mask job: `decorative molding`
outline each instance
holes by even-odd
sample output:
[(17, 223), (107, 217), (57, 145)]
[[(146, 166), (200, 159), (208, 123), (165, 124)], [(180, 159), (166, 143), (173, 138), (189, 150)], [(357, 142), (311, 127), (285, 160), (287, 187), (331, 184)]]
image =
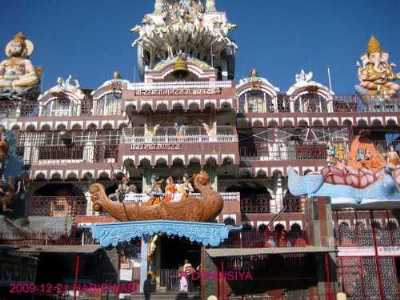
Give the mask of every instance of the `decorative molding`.
[(169, 236), (175, 236), (187, 238), (192, 242), (198, 242), (205, 246), (219, 246), (226, 238), (227, 240), (230, 231), (237, 227), (216, 223), (190, 222), (174, 221), (160, 221), (119, 222), (117, 223), (95, 224), (91, 226), (92, 233), (95, 239), (100, 242), (101, 246), (106, 247), (110, 245), (115, 246), (122, 242), (138, 238), (142, 238), (156, 234), (165, 234)]

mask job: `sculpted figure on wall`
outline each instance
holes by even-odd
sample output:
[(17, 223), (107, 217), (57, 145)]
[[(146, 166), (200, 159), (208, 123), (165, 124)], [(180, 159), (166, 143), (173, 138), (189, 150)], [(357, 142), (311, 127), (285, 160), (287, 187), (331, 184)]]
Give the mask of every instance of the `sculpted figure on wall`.
[(0, 94), (7, 95), (7, 94), (14, 95), (22, 95), (38, 87), (40, 79), (41, 69), (35, 69), (28, 57), (33, 53), (33, 43), (25, 37), (23, 33), (17, 33), (13, 39), (7, 44), (5, 51), (7, 58), (0, 63)]
[(394, 73), (393, 68), (395, 65), (389, 62), (389, 54), (383, 51), (379, 42), (373, 35), (369, 40), (367, 53), (361, 57), (361, 63), (358, 62), (358, 75), (360, 82), (356, 87), (357, 92), (362, 96), (364, 100), (367, 100), (374, 97), (378, 97), (382, 99), (389, 99), (397, 94), (400, 89), (400, 85), (395, 82), (395, 81), (400, 79), (400, 73), (398, 74)]

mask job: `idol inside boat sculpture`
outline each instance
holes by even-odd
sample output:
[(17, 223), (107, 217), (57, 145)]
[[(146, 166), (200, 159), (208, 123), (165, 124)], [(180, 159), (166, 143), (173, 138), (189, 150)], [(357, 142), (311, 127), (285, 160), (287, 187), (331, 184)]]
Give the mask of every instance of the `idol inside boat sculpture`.
[(366, 138), (357, 136), (352, 143), (349, 153), (347, 161), (337, 161), (322, 169), (321, 172), (308, 174), (304, 176), (299, 176), (293, 168), (288, 169), (288, 188), (292, 195), (299, 196), (306, 195), (310, 197), (318, 196), (325, 197), (330, 197), (333, 205), (363, 205), (368, 206), (391, 205), (395, 206), (400, 204), (400, 157), (391, 145), (385, 159), (376, 149), (374, 144)]
[(219, 193), (213, 190), (209, 182), (209, 178), (207, 173), (202, 171), (198, 174), (193, 176), (194, 187), (200, 192), (201, 197), (197, 197), (190, 195), (183, 195), (181, 201), (167, 201), (155, 199), (156, 197), (150, 199), (145, 203), (128, 203), (116, 201), (112, 201), (106, 194), (104, 186), (98, 183), (94, 184), (90, 186), (91, 199), (93, 203), (93, 209), (96, 211), (103, 211), (108, 212), (111, 216), (120, 221), (167, 220), (188, 221), (197, 222), (208, 222), (214, 220), (221, 213), (223, 206), (223, 200)]

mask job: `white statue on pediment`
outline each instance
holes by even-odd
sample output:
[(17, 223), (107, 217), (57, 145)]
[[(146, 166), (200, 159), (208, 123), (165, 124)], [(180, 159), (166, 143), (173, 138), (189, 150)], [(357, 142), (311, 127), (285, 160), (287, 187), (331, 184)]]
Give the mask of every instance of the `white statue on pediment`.
[(309, 72), (307, 73), (302, 69), (300, 73), (295, 76), (297, 85), (298, 84), (301, 83), (306, 83), (311, 81), (313, 77), (313, 72)]

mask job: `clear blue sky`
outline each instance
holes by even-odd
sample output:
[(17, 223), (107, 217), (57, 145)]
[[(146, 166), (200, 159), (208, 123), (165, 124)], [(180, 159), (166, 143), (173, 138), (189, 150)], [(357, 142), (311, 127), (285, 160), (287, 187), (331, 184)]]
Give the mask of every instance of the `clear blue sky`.
[[(246, 76), (254, 66), (262, 76), (285, 92), (294, 81), (294, 75), (302, 68), (313, 71), (316, 80), (327, 85), (327, 67), (331, 65), (334, 89), (338, 95), (353, 94), (353, 86), (357, 82), (355, 62), (364, 51), (370, 35), (375, 34), (383, 45), (384, 49), (391, 53), (391, 61), (400, 65), (400, 0), (280, 0), (276, 1), (264, 0), (216, 0), (218, 10), (226, 11), (231, 22), (240, 25), (232, 36), (240, 47), (237, 58), (236, 80)], [(44, 68), (44, 87), (48, 88), (54, 85), (58, 76), (66, 77), (71, 74), (79, 79), (82, 87), (95, 88), (110, 77), (114, 70), (119, 70), (126, 79), (133, 80), (136, 61), (136, 52), (130, 46), (135, 36), (128, 31), (136, 24), (140, 23), (144, 14), (153, 10), (154, 0), (16, 0), (2, 2), (2, 8), (0, 12), (0, 43), (2, 48), (17, 31), (22, 31), (35, 43), (35, 51), (32, 56), (33, 64)]]

